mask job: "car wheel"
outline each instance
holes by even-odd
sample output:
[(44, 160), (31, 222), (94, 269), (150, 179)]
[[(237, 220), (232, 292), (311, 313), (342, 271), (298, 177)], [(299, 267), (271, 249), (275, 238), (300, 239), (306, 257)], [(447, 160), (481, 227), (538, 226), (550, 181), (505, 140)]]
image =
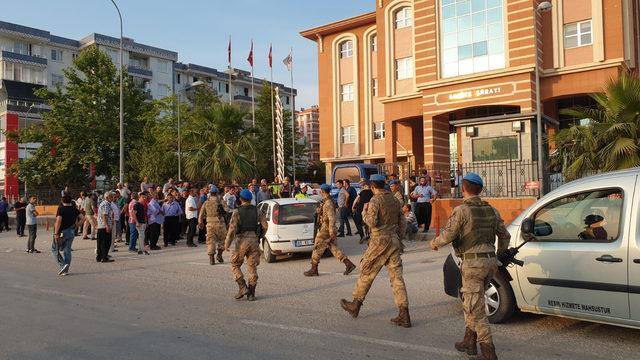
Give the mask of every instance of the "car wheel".
[(276, 256), (272, 253), (268, 240), (264, 240), (263, 243), (263, 254), (264, 258), (267, 263), (272, 263), (276, 261)]
[(488, 319), (490, 323), (501, 323), (507, 321), (516, 312), (516, 303), (512, 288), (509, 282), (498, 272), (491, 281), (489, 286), (485, 292), (485, 308)]

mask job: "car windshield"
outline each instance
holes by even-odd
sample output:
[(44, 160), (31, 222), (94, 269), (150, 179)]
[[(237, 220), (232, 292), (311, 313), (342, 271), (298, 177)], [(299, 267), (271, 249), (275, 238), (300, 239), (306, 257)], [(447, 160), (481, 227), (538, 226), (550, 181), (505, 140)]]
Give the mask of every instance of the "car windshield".
[(313, 203), (294, 203), (296, 204), (280, 205), (279, 208), (278, 223), (282, 225), (313, 223), (315, 218), (315, 213), (317, 204)]

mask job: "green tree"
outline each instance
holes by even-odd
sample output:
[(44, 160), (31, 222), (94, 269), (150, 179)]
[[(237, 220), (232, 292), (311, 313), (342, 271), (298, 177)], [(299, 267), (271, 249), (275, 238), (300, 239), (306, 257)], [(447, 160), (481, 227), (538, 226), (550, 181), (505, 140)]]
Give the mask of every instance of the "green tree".
[(562, 111), (562, 113), (581, 119), (589, 119), (590, 125), (574, 125), (559, 132), (555, 138), (558, 150), (552, 165), (561, 165), (567, 178), (575, 178), (600, 170), (609, 171), (640, 166), (640, 78), (635, 74), (622, 73), (619, 78), (610, 81), (604, 92), (590, 95), (597, 103), (597, 107), (579, 107)]
[[(15, 163), (9, 170), (19, 178), (31, 184), (58, 187), (68, 184), (87, 186), (89, 179), (89, 169), (92, 163), (96, 170), (96, 175), (105, 175), (109, 181), (117, 177), (119, 169), (119, 79), (116, 68), (108, 56), (94, 47), (83, 49), (71, 68), (64, 70), (67, 85), (64, 90), (59, 87), (52, 91), (45, 88), (38, 90), (36, 94), (50, 107), (50, 111), (42, 113), (44, 124), (6, 134), (11, 141), (24, 143), (33, 142), (43, 144), (27, 158)], [(139, 145), (145, 123), (153, 113), (151, 104), (146, 102), (142, 90), (135, 88), (131, 80), (127, 79), (124, 89), (125, 147), (125, 156), (129, 154)], [(130, 156), (124, 162), (130, 164)], [(130, 172), (132, 167), (128, 166), (126, 170)]]

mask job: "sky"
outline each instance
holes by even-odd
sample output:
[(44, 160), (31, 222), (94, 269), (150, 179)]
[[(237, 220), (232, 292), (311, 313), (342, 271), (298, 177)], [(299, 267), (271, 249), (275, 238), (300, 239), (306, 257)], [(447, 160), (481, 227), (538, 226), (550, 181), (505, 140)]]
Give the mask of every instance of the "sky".
[[(255, 77), (268, 79), (270, 75), (267, 60), (269, 43), (273, 43), (274, 80), (290, 86), (290, 76), (282, 61), (293, 46), (294, 70), (294, 87), (298, 89), (296, 108), (312, 106), (318, 103), (317, 47), (316, 43), (301, 37), (300, 31), (374, 10), (376, 0), (174, 0), (115, 0), (122, 12), (124, 27), (124, 35), (140, 43), (178, 52), (179, 61), (212, 67), (222, 71), (226, 69), (228, 38), (232, 37), (232, 55), (234, 68), (251, 70), (247, 60), (251, 39), (254, 43)], [(21, 0), (3, 2), (0, 20), (49, 31), (51, 34), (74, 39), (79, 39), (93, 32), (119, 37), (119, 23), (116, 11), (110, 0)]]

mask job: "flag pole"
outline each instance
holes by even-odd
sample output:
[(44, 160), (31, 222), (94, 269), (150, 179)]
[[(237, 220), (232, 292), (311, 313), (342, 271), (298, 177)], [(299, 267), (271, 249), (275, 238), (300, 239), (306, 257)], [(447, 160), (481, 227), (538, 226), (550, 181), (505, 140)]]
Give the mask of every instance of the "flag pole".
[(277, 174), (276, 153), (275, 130), (275, 120), (274, 97), (273, 75), (272, 52), (272, 46), (270, 43), (269, 61), (271, 77), (270, 87), (271, 93), (271, 98), (270, 103), (271, 101), (272, 125), (272, 140), (273, 160), (274, 180)]
[(228, 55), (229, 67), (229, 103), (231, 104), (233, 103), (232, 96), (232, 54), (231, 56), (232, 51), (231, 38), (231, 34), (229, 37)]
[(253, 50), (253, 40), (251, 40), (251, 83), (252, 103), (252, 122), (254, 129), (255, 127), (255, 101), (254, 80), (254, 71)]
[(294, 88), (293, 65), (293, 56), (292, 58), (293, 47), (291, 47), (290, 52), (291, 59), (290, 62), (291, 91), (292, 105), (291, 115), (292, 119), (292, 154), (293, 176), (293, 180), (296, 181), (296, 161), (295, 156), (296, 158), (295, 151), (296, 140), (295, 123), (295, 101)]

